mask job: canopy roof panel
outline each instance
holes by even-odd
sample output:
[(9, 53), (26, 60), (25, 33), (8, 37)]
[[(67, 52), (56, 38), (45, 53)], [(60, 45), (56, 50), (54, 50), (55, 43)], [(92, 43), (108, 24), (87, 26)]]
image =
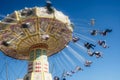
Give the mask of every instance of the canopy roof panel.
[(72, 28), (71, 23), (67, 16), (65, 16), (62, 12), (58, 11), (55, 8), (53, 13), (48, 13), (46, 7), (36, 7), (32, 8), (26, 8), (15, 12), (9, 15), (4, 19), (0, 22), (0, 47), (1, 51), (5, 53), (5, 54), (14, 58), (21, 59), (28, 59), (29, 57), (29, 52), (31, 49), (38, 48), (42, 48), (47, 50), (47, 56), (50, 56), (56, 53), (64, 48), (68, 43), (71, 39), (72, 37), (72, 33), (73, 29)]

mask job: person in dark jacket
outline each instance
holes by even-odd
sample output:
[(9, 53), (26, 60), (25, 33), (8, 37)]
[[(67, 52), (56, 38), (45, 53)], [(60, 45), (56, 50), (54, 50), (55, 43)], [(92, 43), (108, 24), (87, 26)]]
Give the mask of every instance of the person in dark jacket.
[(94, 49), (95, 45), (87, 42), (88, 43), (84, 43), (84, 46), (88, 49), (92, 49), (90, 48)]
[(109, 33), (112, 32), (112, 29), (107, 29), (102, 32), (100, 32), (101, 35), (106, 36), (108, 32)]

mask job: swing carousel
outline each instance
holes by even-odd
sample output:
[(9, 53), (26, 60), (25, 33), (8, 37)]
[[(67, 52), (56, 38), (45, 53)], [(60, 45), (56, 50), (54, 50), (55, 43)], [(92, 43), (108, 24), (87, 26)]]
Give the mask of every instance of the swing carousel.
[[(50, 1), (46, 1), (46, 6), (42, 7), (25, 8), (14, 12), (8, 15), (3, 19), (0, 22), (0, 50), (7, 56), (20, 60), (27, 60), (28, 62), (27, 74), (25, 75), (23, 80), (39, 80), (37, 79), (44, 80), (52, 80), (52, 76), (50, 72), (49, 67), (48, 57), (50, 57), (60, 52), (65, 48), (66, 48), (72, 53), (74, 53), (74, 55), (72, 55), (80, 61), (80, 59), (83, 61), (85, 66), (88, 67), (91, 65), (92, 61), (87, 60), (85, 59), (73, 49), (69, 46), (68, 45), (71, 40), (75, 45), (76, 45), (86, 51), (89, 56), (96, 56), (96, 58), (102, 57), (102, 56), (101, 52), (95, 51), (94, 52), (95, 45), (89, 42), (85, 42), (83, 45), (85, 46), (83, 47), (77, 43), (83, 37), (87, 40), (89, 40), (85, 36), (79, 34), (75, 34), (78, 36), (73, 35), (73, 30), (74, 26), (68, 17), (69, 16), (64, 15), (61, 11), (56, 10), (52, 5)], [(80, 66), (76, 66), (76, 68), (75, 69), (71, 71), (63, 72), (62, 75), (63, 80), (67, 80), (65, 79), (67, 76), (71, 76), (78, 71), (83, 70)], [(106, 36), (106, 34), (112, 31), (111, 29), (107, 29), (103, 31), (98, 31), (94, 29), (95, 30), (91, 30), (90, 33), (92, 36), (96, 36), (98, 34), (105, 36)], [(99, 40), (97, 44), (100, 46), (102, 46), (104, 48), (108, 48), (105, 41), (101, 40)], [(67, 54), (63, 51), (64, 57), (67, 58), (74, 66), (74, 61), (71, 60)], [(92, 27), (93, 25), (94, 27), (95, 22), (94, 18), (93, 20), (92, 18), (90, 23)], [(55, 76), (54, 79), (55, 80), (59, 80), (59, 77)], [(89, 39), (92, 43), (92, 40), (94, 43), (94, 40)], [(77, 37), (80, 36), (81, 36), (81, 38)]]
[(47, 57), (51, 56), (60, 51), (67, 45), (72, 38), (72, 34), (73, 30), (71, 23), (68, 17), (61, 12), (50, 6), (50, 2), (49, 4), (48, 2), (46, 7), (40, 7), (26, 8), (21, 10), (15, 11), (11, 14), (7, 15), (7, 17), (3, 19), (0, 23), (0, 48), (2, 52), (6, 55), (16, 59), (28, 60), (29, 61), (28, 66), (28, 72), (26, 76), (25, 75), (24, 80), (39, 80), (37, 79), (44, 80), (52, 80), (52, 77), (50, 73), (49, 72), (49, 64), (47, 58)]

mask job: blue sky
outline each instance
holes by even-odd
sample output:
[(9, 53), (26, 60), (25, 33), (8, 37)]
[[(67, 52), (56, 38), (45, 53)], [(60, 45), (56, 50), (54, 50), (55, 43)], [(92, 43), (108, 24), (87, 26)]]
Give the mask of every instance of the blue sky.
[[(120, 27), (120, 1), (118, 0), (76, 0), (51, 0), (55, 8), (61, 11), (65, 14), (68, 15), (71, 20), (75, 25), (75, 33), (82, 34), (93, 39), (93, 40), (97, 40), (102, 39), (107, 41), (107, 44), (111, 47), (107, 49), (100, 48), (96, 48), (96, 50), (99, 50), (103, 52), (103, 58), (99, 59), (89, 57), (85, 52), (81, 52), (83, 51), (77, 47), (72, 43), (71, 42), (69, 46), (71, 47), (78, 52), (84, 57), (93, 61), (93, 65), (92, 63), (91, 67), (85, 67), (78, 61), (73, 61), (78, 65), (79, 65), (83, 67), (84, 71), (76, 73), (71, 77), (67, 77), (67, 80), (119, 80), (120, 78), (119, 73), (120, 75), (120, 50), (119, 52), (120, 46), (119, 48), (120, 42), (119, 43), (120, 37), (119, 33)], [(13, 12), (15, 10), (19, 10), (25, 7), (44, 6), (45, 4), (45, 0), (1, 0), (0, 3), (0, 14), (2, 15), (6, 15)], [(5, 71), (2, 71), (2, 69), (5, 70), (5, 67), (3, 67), (6, 59), (9, 63), (9, 67), (8, 69), (11, 69), (12, 66), (13, 70), (11, 70), (9, 70), (9, 74), (12, 76), (12, 79), (10, 76), (9, 80), (13, 80), (16, 78), (13, 78), (14, 76), (21, 77), (25, 74), (26, 70), (25, 70), (27, 66), (25, 61), (23, 62), (9, 58), (5, 56), (1, 53), (0, 56), (0, 71), (2, 74), (0, 74), (3, 78), (1, 79), (0, 80), (5, 80), (5, 76), (3, 74), (5, 74)], [(111, 33), (104, 37), (102, 37), (99, 35), (98, 35), (94, 37), (89, 34), (89, 32), (87, 32), (87, 33), (81, 30), (81, 27), (83, 27), (82, 29), (88, 30), (89, 28), (92, 29), (98, 29), (103, 30), (107, 28), (113, 29), (112, 33)], [(94, 18), (96, 22), (96, 26), (92, 27), (87, 24), (86, 23), (90, 21), (91, 18)], [(56, 55), (51, 57), (50, 60), (50, 61), (56, 63), (52, 60), (56, 60), (56, 57), (64, 57), (63, 55), (58, 54)], [(55, 67), (56, 72), (52, 72), (56, 74), (57, 76), (59, 73), (59, 71), (63, 69), (58, 68), (57, 70)], [(67, 62), (67, 59), (65, 62), (66, 65), (71, 65), (71, 63)], [(64, 52), (69, 53), (68, 50), (64, 49)], [(74, 68), (75, 67), (71, 66), (70, 69)], [(10, 74), (10, 73), (14, 70), (13, 74)], [(83, 43), (79, 41), (78, 43), (82, 44)], [(23, 68), (23, 72), (19, 72), (22, 70)], [(14, 75), (14, 73), (15, 73), (17, 75)], [(1, 16), (0, 19), (2, 19)]]

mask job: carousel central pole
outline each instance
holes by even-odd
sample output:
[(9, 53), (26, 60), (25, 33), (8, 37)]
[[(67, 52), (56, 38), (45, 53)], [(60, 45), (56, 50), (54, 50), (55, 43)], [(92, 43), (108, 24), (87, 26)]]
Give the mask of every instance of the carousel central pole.
[(28, 68), (28, 72), (26, 76), (25, 75), (24, 80), (52, 80), (51, 72), (50, 74), (49, 71), (49, 65), (46, 53), (47, 51), (47, 50), (39, 48), (35, 48), (35, 49), (30, 50), (30, 57), (29, 55), (30, 59), (29, 57)]

